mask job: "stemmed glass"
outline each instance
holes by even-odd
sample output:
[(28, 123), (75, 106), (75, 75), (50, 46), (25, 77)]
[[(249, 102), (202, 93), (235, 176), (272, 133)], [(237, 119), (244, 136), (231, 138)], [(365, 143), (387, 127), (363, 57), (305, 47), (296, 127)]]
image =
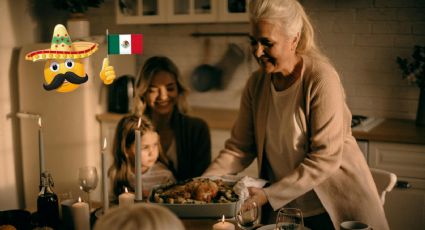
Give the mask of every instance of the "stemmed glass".
[(259, 217), (259, 208), (256, 202), (252, 200), (249, 199), (242, 203), (243, 204), (238, 204), (236, 210), (235, 218), (237, 223), (240, 228), (247, 230), (253, 229), (255, 226), (255, 224)]
[(91, 206), (90, 193), (92, 191), (97, 187), (98, 181), (98, 174), (95, 166), (86, 166), (84, 167), (79, 168), (79, 181), (80, 189), (87, 193), (88, 197), (89, 210), (91, 210)]
[(300, 209), (294, 208), (281, 208), (278, 212), (277, 218), (276, 221), (276, 228), (274, 229), (281, 230), (302, 230), (304, 229), (303, 216), (302, 212)]

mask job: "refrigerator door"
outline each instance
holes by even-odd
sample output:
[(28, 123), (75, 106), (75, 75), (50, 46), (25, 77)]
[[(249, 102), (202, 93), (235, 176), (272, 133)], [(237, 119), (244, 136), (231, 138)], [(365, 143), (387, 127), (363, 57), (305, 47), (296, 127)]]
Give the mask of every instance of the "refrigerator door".
[[(95, 166), (101, 179), (100, 156), (101, 141), (99, 124), (95, 119), (96, 114), (106, 111), (106, 88), (99, 77), (103, 58), (107, 55), (105, 44), (100, 45), (99, 50), (88, 58), (84, 59), (85, 69), (89, 77), (88, 81), (82, 84), (74, 91), (66, 93), (61, 93), (54, 91), (47, 91), (43, 89), (44, 77), (44, 67), (45, 61), (33, 62), (25, 61), (25, 54), (37, 50), (49, 48), (50, 43), (34, 44), (21, 47), (18, 68), (19, 111), (40, 114), (42, 118), (42, 130), (44, 142), (45, 158), (45, 168), (52, 174), (55, 184), (55, 191), (58, 195), (71, 193), (74, 199), (81, 195), (83, 199), (87, 199), (84, 193), (79, 190), (78, 175), (79, 167), (90, 165)], [(39, 162), (38, 139), (38, 124), (35, 119), (21, 119), (20, 131), (22, 148), (22, 159), (25, 207), (29, 210), (36, 210), (36, 201), (39, 190)], [(135, 74), (135, 56), (128, 55), (120, 56), (110, 57), (110, 62), (115, 68), (117, 76), (121, 74)], [(96, 189), (91, 194), (91, 199), (100, 201), (101, 180)]]

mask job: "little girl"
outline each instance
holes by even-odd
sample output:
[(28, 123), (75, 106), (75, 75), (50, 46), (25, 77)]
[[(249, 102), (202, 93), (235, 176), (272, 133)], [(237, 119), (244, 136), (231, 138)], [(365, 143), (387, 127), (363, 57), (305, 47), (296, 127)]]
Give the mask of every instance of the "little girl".
[[(127, 115), (120, 120), (117, 126), (114, 140), (112, 153), (113, 157), (113, 163), (109, 169), (108, 174), (111, 180), (113, 200), (116, 200), (119, 195), (124, 192), (124, 188), (127, 187), (128, 191), (135, 191), (135, 156), (136, 152), (135, 141), (135, 131), (138, 125), (139, 117), (132, 115)], [(159, 136), (155, 130), (153, 125), (146, 117), (142, 116), (140, 128), (141, 142), (141, 156), (142, 178), (143, 195), (147, 196), (152, 188), (157, 185), (175, 181), (172, 172), (167, 168), (168, 160), (163, 153), (161, 147), (159, 140)]]

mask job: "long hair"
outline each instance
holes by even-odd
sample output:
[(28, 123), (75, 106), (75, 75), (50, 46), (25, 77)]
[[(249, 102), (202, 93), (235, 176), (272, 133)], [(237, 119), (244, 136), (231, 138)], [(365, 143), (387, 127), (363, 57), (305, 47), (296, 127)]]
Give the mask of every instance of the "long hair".
[(300, 55), (305, 55), (315, 59), (318, 59), (325, 62), (329, 62), (328, 58), (321, 52), (316, 43), (315, 38), (315, 33), (309, 18), (300, 3), (296, 0), (251, 0), (249, 6), (249, 16), (251, 23), (255, 23), (259, 21), (264, 20), (277, 23), (281, 26), (282, 30), (288, 38), (295, 37), (299, 32), (300, 36), (300, 39), (296, 48), (296, 53)]
[[(116, 197), (124, 191), (124, 187), (128, 187), (129, 191), (134, 191), (134, 187), (130, 184), (130, 178), (132, 166), (128, 157), (125, 151), (130, 148), (135, 141), (135, 131), (137, 128), (139, 120), (139, 117), (135, 115), (127, 115), (120, 120), (117, 126), (114, 139), (112, 152), (113, 162), (111, 166), (108, 171), (108, 175), (110, 178), (112, 183), (111, 184), (113, 193)], [(141, 136), (142, 136), (148, 132), (156, 132), (154, 126), (148, 118), (141, 116), (140, 132)], [(159, 153), (158, 160), (168, 166), (168, 160), (162, 150), (159, 143)]]
[(174, 76), (177, 84), (178, 94), (177, 103), (177, 107), (182, 114), (188, 112), (187, 95), (189, 91), (183, 83), (180, 73), (177, 67), (172, 60), (164, 56), (153, 56), (146, 60), (142, 68), (138, 74), (138, 79), (136, 85), (136, 96), (133, 110), (136, 114), (140, 115), (145, 113), (145, 109), (148, 114), (150, 112), (150, 108), (146, 106), (146, 98), (148, 90), (153, 78), (158, 72), (163, 71), (167, 72)]

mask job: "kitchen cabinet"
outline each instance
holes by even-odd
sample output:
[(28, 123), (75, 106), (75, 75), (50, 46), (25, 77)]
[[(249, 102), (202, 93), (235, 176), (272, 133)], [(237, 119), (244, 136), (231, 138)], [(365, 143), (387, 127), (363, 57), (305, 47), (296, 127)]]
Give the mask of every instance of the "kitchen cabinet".
[(239, 22), (248, 21), (247, 8), (247, 0), (115, 0), (116, 18), (117, 24), (161, 24), (184, 23), (201, 23), (224, 22)]
[(369, 141), (369, 163), (370, 167), (382, 169), (395, 173), (398, 177), (398, 181), (396, 187), (391, 192), (386, 194), (386, 201), (384, 207), (391, 230), (392, 229), (398, 229), (423, 230), (425, 226), (425, 145), (408, 144), (400, 143), (376, 141)]

